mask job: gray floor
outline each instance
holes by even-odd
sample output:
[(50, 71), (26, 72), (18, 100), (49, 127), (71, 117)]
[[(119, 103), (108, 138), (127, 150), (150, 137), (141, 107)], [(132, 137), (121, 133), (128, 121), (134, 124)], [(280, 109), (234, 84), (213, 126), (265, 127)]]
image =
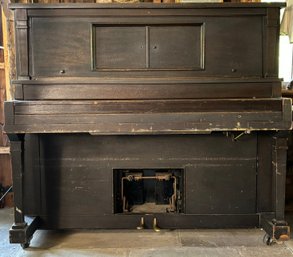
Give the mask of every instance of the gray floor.
[(231, 230), (190, 230), (162, 231), (157, 233), (149, 230), (143, 231), (131, 231), (95, 230), (62, 232), (50, 231), (37, 231), (31, 243), (31, 247), (25, 251), (18, 245), (10, 245), (8, 242), (8, 230), (11, 225), (13, 218), (12, 209), (0, 209), (0, 257), (7, 257), (31, 256), (40, 257), (62, 256), (79, 257), (87, 256), (96, 257), (132, 257), (136, 256), (143, 257), (173, 257), (177, 256), (196, 257), (240, 257), (280, 256), (284, 257), (293, 256), (293, 242), (290, 241), (284, 244), (269, 246), (264, 245), (262, 241), (264, 232), (259, 229)]

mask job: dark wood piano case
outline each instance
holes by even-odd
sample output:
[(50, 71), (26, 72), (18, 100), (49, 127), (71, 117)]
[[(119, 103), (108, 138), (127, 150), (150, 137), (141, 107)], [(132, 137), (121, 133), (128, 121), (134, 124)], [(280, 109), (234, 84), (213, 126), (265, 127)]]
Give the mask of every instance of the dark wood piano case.
[(15, 12), (17, 80), (13, 81), (14, 100), (5, 103), (6, 130), (11, 140), (15, 202), (15, 223), (10, 232), (10, 241), (27, 247), (34, 230), (39, 229), (108, 228), (199, 228), (264, 227), (269, 237), (268, 242), (288, 239), (289, 229), (284, 219), (284, 196), (285, 188), (287, 132), (291, 127), (291, 99), (281, 98), (281, 84), (278, 71), (279, 4), (223, 4), (106, 4), (10, 5)]

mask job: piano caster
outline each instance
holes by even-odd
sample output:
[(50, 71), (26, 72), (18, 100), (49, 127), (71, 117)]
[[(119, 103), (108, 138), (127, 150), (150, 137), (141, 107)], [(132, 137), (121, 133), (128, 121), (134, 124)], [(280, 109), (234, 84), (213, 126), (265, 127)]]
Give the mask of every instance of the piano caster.
[(160, 229), (157, 225), (157, 220), (155, 217), (153, 220), (153, 230), (156, 232), (160, 232)]
[(271, 245), (277, 243), (282, 243), (286, 241), (290, 240), (290, 228), (287, 222), (283, 220), (270, 219), (272, 218), (264, 216), (262, 219), (262, 225), (266, 233), (263, 239), (263, 242), (268, 245)]
[(30, 246), (30, 242), (28, 242), (20, 244), (23, 250), (24, 249), (25, 249), (29, 247)]
[(137, 230), (141, 230), (145, 229), (144, 218), (145, 217), (141, 217), (139, 226), (137, 226)]

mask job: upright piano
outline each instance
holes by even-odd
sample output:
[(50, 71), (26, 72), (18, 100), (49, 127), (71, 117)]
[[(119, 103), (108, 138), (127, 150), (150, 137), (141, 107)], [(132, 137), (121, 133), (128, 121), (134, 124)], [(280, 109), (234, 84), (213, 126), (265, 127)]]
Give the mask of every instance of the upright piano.
[(16, 78), (12, 82), (13, 100), (5, 103), (6, 131), (10, 136), (13, 171), (13, 186), (15, 197), (15, 222), (10, 231), (10, 242), (28, 247), (35, 229), (99, 229), (140, 229), (231, 228), (263, 227), (267, 234), (267, 243), (289, 240), (289, 228), (284, 218), (287, 136), (291, 126), (291, 99), (281, 98), (281, 81), (278, 77), (279, 12), (282, 4), (255, 3), (157, 4), (146, 3), (132, 4), (10, 4), (15, 16)]

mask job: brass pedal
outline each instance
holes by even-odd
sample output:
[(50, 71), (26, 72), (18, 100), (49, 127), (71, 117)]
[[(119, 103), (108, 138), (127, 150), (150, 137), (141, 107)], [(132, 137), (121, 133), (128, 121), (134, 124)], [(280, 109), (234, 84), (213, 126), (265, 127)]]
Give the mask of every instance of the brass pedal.
[(141, 217), (139, 226), (137, 226), (137, 230), (141, 230), (145, 229), (144, 218), (145, 217)]
[(153, 220), (153, 230), (156, 232), (160, 232), (160, 229), (157, 224), (157, 220), (155, 217)]

